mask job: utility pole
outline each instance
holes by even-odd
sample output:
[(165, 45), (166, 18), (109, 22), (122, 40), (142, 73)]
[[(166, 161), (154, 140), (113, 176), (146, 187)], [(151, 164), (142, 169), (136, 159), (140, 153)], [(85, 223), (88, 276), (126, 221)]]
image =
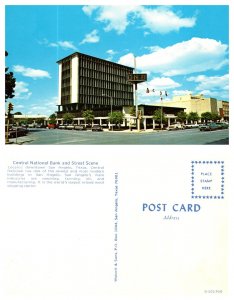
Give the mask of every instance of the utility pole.
[(138, 74), (136, 72), (136, 58), (134, 55), (134, 73), (128, 75), (128, 82), (132, 83), (134, 86), (134, 102), (136, 110), (136, 124), (137, 130), (140, 130), (140, 115), (138, 109), (138, 101), (137, 88), (137, 84), (140, 83), (147, 81), (147, 75), (146, 73)]

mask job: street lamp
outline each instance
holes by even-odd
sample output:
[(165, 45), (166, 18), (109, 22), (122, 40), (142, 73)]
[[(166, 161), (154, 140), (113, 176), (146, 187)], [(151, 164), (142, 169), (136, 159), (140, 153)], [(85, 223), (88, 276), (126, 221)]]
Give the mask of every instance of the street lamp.
[(163, 108), (162, 104), (163, 98), (163, 92), (164, 92), (164, 93), (167, 98), (168, 93), (167, 95), (167, 91), (164, 91), (160, 91), (160, 95), (161, 105), (161, 131), (163, 128), (163, 123), (162, 125), (163, 121), (162, 123), (163, 112)]
[[(111, 110), (111, 118), (112, 116), (112, 111), (113, 101), (113, 97), (105, 94), (102, 94), (102, 96), (110, 98)], [(113, 132), (113, 125), (111, 127)]]

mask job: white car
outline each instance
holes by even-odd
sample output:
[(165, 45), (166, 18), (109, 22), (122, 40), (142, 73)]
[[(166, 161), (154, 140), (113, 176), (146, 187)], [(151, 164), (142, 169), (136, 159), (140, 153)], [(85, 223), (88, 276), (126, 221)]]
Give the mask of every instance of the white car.
[(184, 125), (177, 123), (176, 124), (172, 124), (167, 127), (166, 129), (170, 131), (171, 130), (181, 130), (185, 129)]
[(199, 126), (199, 124), (186, 124), (185, 127), (187, 129), (198, 128)]

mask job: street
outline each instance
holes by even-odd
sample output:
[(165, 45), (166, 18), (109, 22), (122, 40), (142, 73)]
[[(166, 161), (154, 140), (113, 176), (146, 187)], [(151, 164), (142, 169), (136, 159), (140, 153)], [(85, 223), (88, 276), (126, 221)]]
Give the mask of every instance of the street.
[(228, 129), (200, 132), (198, 128), (193, 129), (170, 131), (155, 131), (151, 130), (136, 132), (138, 131), (113, 131), (93, 132), (89, 130), (84, 131), (53, 129), (30, 129), (29, 133), (24, 137), (14, 138), (10, 139), (10, 143), (22, 145), (209, 145), (207, 144), (216, 145), (223, 145), (229, 143), (229, 133)]

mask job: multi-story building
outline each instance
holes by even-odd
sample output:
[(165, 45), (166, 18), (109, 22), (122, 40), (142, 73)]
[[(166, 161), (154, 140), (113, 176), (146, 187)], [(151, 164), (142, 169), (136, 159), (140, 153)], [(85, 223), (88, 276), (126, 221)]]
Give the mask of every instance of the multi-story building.
[(217, 106), (219, 115), (221, 116), (223, 120), (229, 120), (229, 103), (228, 101), (218, 100), (217, 101)]
[(188, 95), (174, 96), (172, 100), (173, 101), (165, 101), (164, 100), (163, 105), (168, 106), (172, 106), (181, 107), (185, 108), (185, 112), (188, 114), (191, 112), (197, 112), (200, 117), (202, 113), (207, 112), (215, 113), (221, 116), (224, 120), (228, 120), (229, 116), (229, 103), (228, 101), (224, 101), (218, 100), (214, 98), (207, 98), (205, 97), (201, 94), (197, 95), (187, 94)]
[(74, 117), (82, 117), (82, 111), (89, 109), (93, 111), (95, 116), (98, 117), (107, 116), (110, 111), (121, 110), (123, 106), (134, 106), (133, 85), (127, 81), (128, 75), (133, 73), (133, 68), (108, 61), (84, 54), (77, 52), (62, 59), (57, 62), (59, 67), (59, 94), (58, 113), (57, 111), (58, 119), (62, 117), (64, 113), (68, 112), (72, 113)]

